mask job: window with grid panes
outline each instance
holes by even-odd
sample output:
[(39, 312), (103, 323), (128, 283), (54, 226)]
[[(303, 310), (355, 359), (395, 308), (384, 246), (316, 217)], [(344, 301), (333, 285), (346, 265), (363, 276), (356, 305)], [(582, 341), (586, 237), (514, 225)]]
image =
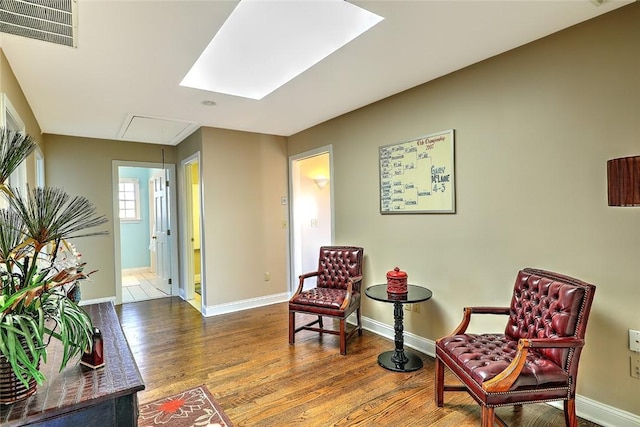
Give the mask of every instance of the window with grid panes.
[(139, 181), (136, 179), (121, 178), (119, 182), (119, 216), (121, 220), (140, 220), (139, 195)]

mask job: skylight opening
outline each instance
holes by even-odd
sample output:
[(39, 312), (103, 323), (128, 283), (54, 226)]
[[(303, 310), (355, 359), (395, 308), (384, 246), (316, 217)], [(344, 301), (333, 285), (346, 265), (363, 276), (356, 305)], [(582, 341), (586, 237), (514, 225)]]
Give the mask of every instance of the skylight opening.
[(241, 0), (237, 6), (179, 85), (203, 90), (260, 100), (353, 40), (383, 20), (384, 18), (342, 0)]

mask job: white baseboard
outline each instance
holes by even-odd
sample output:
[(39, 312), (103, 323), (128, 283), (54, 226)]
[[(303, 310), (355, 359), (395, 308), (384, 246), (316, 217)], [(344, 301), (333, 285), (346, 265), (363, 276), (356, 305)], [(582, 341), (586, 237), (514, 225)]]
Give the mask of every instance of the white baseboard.
[(148, 267), (140, 267), (136, 268), (122, 269), (121, 272), (122, 275), (131, 275), (147, 273), (151, 272), (151, 267), (147, 266)]
[[(606, 427), (635, 427), (640, 426), (640, 416), (616, 408), (576, 394), (576, 413), (578, 417), (582, 418)], [(411, 333), (404, 331), (404, 345), (419, 351), (432, 357), (435, 357), (435, 342)], [(393, 341), (395, 333), (393, 326), (382, 323), (366, 317), (362, 317), (363, 328)], [(549, 404), (562, 410), (564, 405), (561, 401), (549, 402)]]
[[(412, 348), (430, 356), (435, 358), (435, 342), (411, 333), (404, 330), (404, 345), (407, 347)], [(362, 318), (363, 328), (377, 334), (389, 339), (394, 340), (394, 334), (395, 336), (394, 327), (383, 323), (363, 316)]]
[(239, 301), (212, 306), (204, 306), (203, 315), (207, 317), (255, 308), (282, 302), (288, 301), (289, 297), (289, 292), (255, 298), (248, 299)]
[[(635, 427), (640, 426), (640, 416), (616, 408), (576, 394), (576, 414), (580, 417), (605, 427)], [(548, 404), (562, 410), (564, 406), (560, 400), (555, 402), (549, 402)]]

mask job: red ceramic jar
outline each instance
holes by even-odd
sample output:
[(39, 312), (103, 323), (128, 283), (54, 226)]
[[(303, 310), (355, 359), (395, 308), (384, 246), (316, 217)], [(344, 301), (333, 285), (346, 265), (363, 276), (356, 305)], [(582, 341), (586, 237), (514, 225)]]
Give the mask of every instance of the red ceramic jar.
[(407, 286), (407, 273), (399, 269), (399, 267), (395, 267), (394, 270), (387, 272), (387, 292), (390, 294), (407, 294), (408, 291)]

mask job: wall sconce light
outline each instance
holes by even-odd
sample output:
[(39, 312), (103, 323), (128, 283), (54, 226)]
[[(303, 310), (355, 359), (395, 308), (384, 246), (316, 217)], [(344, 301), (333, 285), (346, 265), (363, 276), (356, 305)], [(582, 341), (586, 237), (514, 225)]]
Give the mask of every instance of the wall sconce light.
[(314, 181), (318, 187), (320, 189), (321, 189), (325, 188), (329, 181), (329, 179), (328, 178), (318, 177), (320, 178), (315, 178)]
[(607, 161), (608, 195), (608, 206), (640, 206), (640, 156), (624, 157)]

